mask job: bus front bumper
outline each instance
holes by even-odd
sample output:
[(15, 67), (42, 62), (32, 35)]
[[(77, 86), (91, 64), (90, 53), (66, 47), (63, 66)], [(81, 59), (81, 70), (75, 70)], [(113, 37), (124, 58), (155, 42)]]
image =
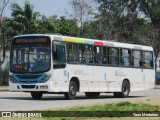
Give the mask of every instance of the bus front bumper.
[(9, 82), (9, 90), (13, 92), (23, 92), (38, 91), (51, 92), (52, 90), (52, 81), (47, 81), (46, 83), (42, 83), (32, 84), (23, 84), (13, 83)]

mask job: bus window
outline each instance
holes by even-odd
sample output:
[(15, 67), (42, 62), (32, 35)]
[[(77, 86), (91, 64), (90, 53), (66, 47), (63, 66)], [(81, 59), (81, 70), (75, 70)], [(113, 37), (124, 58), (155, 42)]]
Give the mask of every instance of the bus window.
[(108, 48), (108, 53), (107, 51), (108, 55), (108, 64), (111, 65), (119, 65), (119, 52), (118, 48)]
[(142, 56), (143, 54), (143, 67), (148, 68), (152, 68), (153, 66), (153, 61), (152, 52), (143, 51)]
[(66, 62), (65, 51), (65, 46), (63, 45), (54, 45), (53, 48), (53, 60), (54, 64), (59, 63), (65, 63)]
[(95, 64), (102, 64), (103, 62), (103, 47), (95, 46), (94, 49), (94, 60)]
[(89, 64), (93, 63), (93, 51), (92, 53), (93, 49), (92, 51), (92, 46), (90, 45), (79, 45), (79, 62), (83, 64)]
[(133, 58), (132, 62), (134, 63), (132, 63), (134, 67), (141, 67), (142, 65), (142, 58), (141, 51), (137, 50), (133, 50), (132, 55), (132, 60)]
[(70, 63), (77, 63), (78, 61), (78, 44), (71, 43), (67, 43), (67, 62)]
[(127, 49), (121, 49), (121, 65), (124, 66), (130, 66), (131, 64), (131, 51)]
[(103, 64), (107, 64), (107, 52), (106, 47), (103, 47), (103, 62), (102, 60)]

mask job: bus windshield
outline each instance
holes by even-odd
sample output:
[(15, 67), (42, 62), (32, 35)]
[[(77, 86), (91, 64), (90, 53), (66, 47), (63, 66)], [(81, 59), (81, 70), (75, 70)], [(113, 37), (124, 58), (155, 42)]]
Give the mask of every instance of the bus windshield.
[(49, 45), (35, 44), (37, 45), (33, 44), (35, 45), (26, 45), (28, 46), (22, 45), (16, 45), (12, 46), (11, 51), (10, 68), (11, 72), (22, 73), (36, 73), (48, 71), (50, 68), (50, 64), (51, 52), (50, 47)]

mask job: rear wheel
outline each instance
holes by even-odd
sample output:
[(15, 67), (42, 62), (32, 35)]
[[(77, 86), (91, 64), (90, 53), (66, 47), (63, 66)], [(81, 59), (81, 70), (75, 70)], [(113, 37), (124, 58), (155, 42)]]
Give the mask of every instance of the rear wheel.
[(114, 92), (114, 97), (119, 98), (124, 98), (128, 97), (130, 91), (130, 87), (129, 82), (125, 80), (124, 82), (123, 80), (122, 87), (122, 92)]
[(100, 94), (100, 92), (85, 92), (85, 95), (89, 98), (98, 98)]
[(37, 99), (38, 100), (42, 98), (43, 92), (31, 92), (31, 95), (33, 99)]
[(73, 81), (71, 81), (69, 85), (69, 92), (68, 92), (64, 94), (65, 98), (65, 99), (70, 100), (71, 100), (75, 99), (76, 95), (77, 89), (76, 83)]

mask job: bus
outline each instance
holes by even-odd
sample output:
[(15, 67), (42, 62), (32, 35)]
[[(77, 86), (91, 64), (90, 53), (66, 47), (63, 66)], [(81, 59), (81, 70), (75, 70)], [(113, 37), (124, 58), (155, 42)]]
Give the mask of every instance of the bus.
[(152, 47), (148, 46), (115, 42), (113, 41), (89, 39), (59, 35), (60, 34), (27, 34), (23, 35), (15, 36), (12, 41), (10, 55), (10, 74), (9, 87), (10, 91), (25, 92), (30, 92), (33, 99), (41, 99), (44, 94), (50, 93), (57, 94), (64, 94), (65, 99), (72, 100), (76, 98), (77, 92), (84, 92), (87, 98), (98, 98), (100, 95), (100, 93), (113, 93), (114, 97), (123, 98), (128, 97), (131, 91), (139, 91), (144, 90), (153, 89), (155, 84), (155, 73), (154, 52)]

